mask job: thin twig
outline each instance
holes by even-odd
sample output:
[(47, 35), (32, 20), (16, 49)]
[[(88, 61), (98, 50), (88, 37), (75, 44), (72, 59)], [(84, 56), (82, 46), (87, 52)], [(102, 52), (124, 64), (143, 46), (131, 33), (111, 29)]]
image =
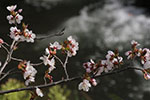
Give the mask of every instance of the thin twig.
[(4, 44), (7, 44), (5, 45), (10, 46), (8, 43), (4, 42)]
[[(25, 61), (23, 59), (11, 57), (12, 60), (20, 62)], [(30, 64), (33, 66), (39, 66), (43, 64), (43, 62), (39, 62), (41, 63), (34, 63), (36, 64), (32, 63)]]
[(14, 68), (10, 70), (1, 77), (0, 80), (1, 81), (6, 77), (13, 71), (17, 68)]
[(0, 70), (0, 77), (3, 71), (7, 65), (11, 60), (11, 57), (14, 50), (14, 48), (13, 48), (16, 42), (15, 40), (14, 40), (11, 45), (9, 53), (8, 52), (7, 57), (3, 65)]
[[(27, 90), (33, 90), (37, 88), (38, 87), (39, 88), (43, 88), (50, 87), (60, 84), (67, 83), (73, 81), (79, 80), (82, 79), (82, 76), (76, 76), (78, 77), (74, 77), (72, 78), (66, 79), (51, 83), (47, 84), (39, 85), (35, 86), (31, 86), (23, 88), (14, 89), (8, 90), (0, 91), (0, 95), (8, 93), (17, 92)], [(133, 67), (124, 67), (126, 68), (122, 68), (122, 69), (111, 72), (106, 73), (98, 76), (93, 77), (96, 78), (97, 78), (106, 76), (119, 73), (127, 70), (137, 70), (141, 71), (144, 69)]]
[(19, 58), (17, 58), (11, 57), (12, 60), (20, 62), (25, 61)]
[(69, 59), (68, 55), (67, 53), (67, 55), (64, 63), (64, 67), (63, 65), (66, 76), (66, 78), (69, 79), (69, 75), (66, 68), (68, 66), (66, 66), (68, 62), (68, 57)]
[(48, 38), (50, 38), (56, 36), (60, 36), (64, 34), (65, 28), (63, 28), (60, 32), (48, 35), (44, 36), (36, 37), (35, 41), (36, 40), (42, 40)]
[(64, 65), (61, 59), (55, 55), (53, 56), (60, 62), (63, 67)]
[(43, 80), (44, 79), (45, 86), (47, 83), (46, 78), (44, 76)]
[(66, 65), (68, 61), (68, 56), (67, 54), (64, 64), (61, 59), (55, 55), (54, 56), (61, 64), (64, 69), (65, 73), (67, 79), (69, 79), (69, 77), (66, 67)]
[(8, 54), (9, 52), (9, 51), (4, 45), (0, 45), (2, 46), (2, 49), (3, 47)]
[(31, 63), (32, 66), (39, 66), (43, 64), (43, 62), (39, 62), (41, 63), (34, 63), (36, 64)]

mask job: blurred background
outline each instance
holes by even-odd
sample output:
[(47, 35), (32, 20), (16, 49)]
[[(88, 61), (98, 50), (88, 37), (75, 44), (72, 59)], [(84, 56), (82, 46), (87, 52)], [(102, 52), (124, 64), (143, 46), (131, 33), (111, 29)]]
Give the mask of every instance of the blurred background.
[[(17, 4), (18, 8), (22, 8), (23, 10), (22, 14), (24, 17), (23, 21), (28, 24), (30, 29), (38, 36), (44, 36), (55, 33), (59, 31), (63, 28), (66, 28), (64, 36), (50, 38), (35, 42), (34, 44), (30, 43), (21, 43), (18, 48), (15, 52), (13, 56), (24, 59), (29, 60), (34, 63), (40, 62), (39, 58), (44, 54), (44, 49), (48, 46), (50, 42), (58, 41), (61, 42), (71, 35), (76, 38), (80, 45), (80, 49), (78, 52), (77, 56), (70, 58), (67, 69), (69, 70), (70, 77), (73, 77), (77, 75), (82, 75), (84, 72), (82, 65), (83, 62), (87, 62), (91, 58), (97, 61), (100, 59), (105, 59), (105, 55), (107, 54), (107, 50), (114, 50), (117, 48), (126, 61), (124, 54), (125, 51), (129, 50), (130, 46), (130, 41), (134, 40), (138, 41), (141, 45), (141, 47), (145, 47), (150, 48), (150, 1), (148, 0), (0, 0), (0, 37), (9, 43), (11, 43), (12, 40), (8, 37), (9, 33), (9, 29), (11, 26), (6, 19), (6, 17), (9, 13), (6, 8), (8, 6), (13, 4)], [(135, 71), (130, 70), (117, 74), (100, 78), (98, 80), (98, 85), (94, 87), (87, 93), (78, 90), (78, 85), (80, 81), (73, 82), (60, 86), (63, 88), (57, 87), (53, 89), (55, 90), (44, 89), (45, 97), (43, 98), (37, 98), (40, 100), (101, 100), (149, 100), (150, 96), (150, 81), (146, 81), (143, 77), (142, 73)], [(36, 80), (38, 82), (31, 85), (44, 84), (43, 78), (46, 67), (42, 65), (36, 68), (38, 72)], [(14, 78), (22, 82), (24, 81), (21, 74), (13, 74), (6, 79), (1, 82), (0, 81), (0, 85), (8, 82), (9, 81), (12, 86), (11, 82), (15, 82), (21, 86), (22, 86), (22, 83), (17, 82), (14, 80), (7, 80), (10, 78)], [(64, 74), (62, 67), (58, 63), (56, 71), (55, 69), (52, 74), (54, 78), (54, 81), (60, 80)], [(11, 62), (5, 71), (18, 66), (16, 65), (19, 64), (15, 62)], [(1, 55), (0, 60), (3, 62), (6, 56), (6, 52), (3, 50), (0, 51)], [(134, 66), (141, 66), (138, 62), (134, 61)], [(54, 95), (47, 95), (49, 90), (51, 94), (56, 94), (60, 96)], [(7, 85), (0, 88), (5, 89)], [(59, 95), (64, 93), (69, 93), (64, 95)], [(63, 92), (57, 91), (62, 89)], [(54, 98), (56, 96), (61, 98)], [(127, 67), (125, 65), (121, 67)], [(56, 91), (54, 93), (51, 92)]]

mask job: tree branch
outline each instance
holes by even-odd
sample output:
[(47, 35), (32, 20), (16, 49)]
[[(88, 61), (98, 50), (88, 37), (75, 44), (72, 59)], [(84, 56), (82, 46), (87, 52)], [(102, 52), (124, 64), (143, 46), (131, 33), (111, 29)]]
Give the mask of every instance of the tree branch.
[(0, 81), (1, 81), (10, 74), (12, 74), (10, 73), (16, 69), (17, 68), (14, 68), (10, 70), (3, 75), (0, 79)]
[(48, 38), (50, 38), (56, 36), (60, 36), (64, 34), (65, 28), (63, 28), (60, 32), (48, 35), (44, 36), (36, 37), (35, 41), (36, 40), (42, 40)]
[(0, 77), (3, 71), (7, 65), (11, 60), (11, 58), (12, 54), (14, 50), (13, 46), (14, 48), (16, 41), (14, 40), (11, 45), (10, 48), (10, 50), (8, 54), (7, 53), (7, 57), (3, 65), (0, 70)]
[(68, 53), (65, 59), (65, 60), (64, 64), (61, 59), (55, 55), (54, 56), (61, 64), (64, 69), (65, 73), (67, 79), (69, 79), (69, 76), (66, 68), (67, 66), (66, 65), (68, 61)]
[(66, 66), (68, 62), (68, 57), (69, 59), (68, 55), (67, 53), (67, 55), (64, 63), (64, 67), (63, 65), (66, 76), (66, 78), (69, 79), (69, 75), (67, 71), (67, 67), (66, 69), (67, 66)]
[[(39, 85), (35, 86), (31, 86), (23, 88), (14, 89), (10, 90), (5, 90), (7, 91), (3, 90), (5, 91), (0, 91), (0, 95), (8, 93), (17, 92), (27, 90), (33, 90), (37, 88), (38, 86), (38, 88), (42, 88), (51, 87), (55, 85), (62, 84), (74, 81), (82, 79), (82, 76), (77, 76), (79, 77), (75, 77), (67, 79), (66, 79), (51, 83), (47, 84)], [(134, 67), (126, 67), (119, 70), (116, 70), (112, 72), (110, 72), (100, 75), (93, 77), (96, 78), (107, 76), (114, 74), (117, 74), (124, 71), (129, 70), (136, 70), (143, 71), (143, 69), (142, 68)]]

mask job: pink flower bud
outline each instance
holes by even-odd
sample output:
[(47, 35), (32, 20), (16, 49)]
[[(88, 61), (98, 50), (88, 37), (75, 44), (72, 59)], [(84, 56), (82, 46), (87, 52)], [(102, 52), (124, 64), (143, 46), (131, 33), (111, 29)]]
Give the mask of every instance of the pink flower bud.
[(3, 44), (4, 42), (0, 37), (0, 44)]

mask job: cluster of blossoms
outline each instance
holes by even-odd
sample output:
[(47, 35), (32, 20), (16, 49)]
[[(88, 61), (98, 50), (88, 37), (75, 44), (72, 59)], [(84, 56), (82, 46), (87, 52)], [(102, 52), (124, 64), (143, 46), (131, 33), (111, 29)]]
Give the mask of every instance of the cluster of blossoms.
[(25, 86), (26, 84), (28, 87), (29, 83), (34, 82), (35, 82), (35, 76), (37, 72), (37, 71), (30, 63), (30, 61), (26, 62), (27, 61), (22, 61), (24, 62), (20, 62), (19, 66), (18, 64), (18, 69), (21, 69), (23, 72), (24, 79), (26, 80), (25, 82)]
[(45, 56), (44, 54), (41, 58), (40, 56), (40, 59), (43, 60), (44, 65), (49, 67), (45, 74), (45, 77), (49, 79), (51, 83), (52, 81), (52, 76), (48, 74), (50, 74), (56, 67), (55, 66), (55, 58), (58, 50), (61, 50), (63, 54), (67, 54), (68, 57), (71, 57), (76, 55), (78, 48), (79, 50), (78, 43), (74, 38), (71, 37), (73, 36), (69, 36), (66, 41), (63, 41), (65, 42), (61, 44), (58, 42), (57, 41), (52, 44), (51, 42), (49, 46), (49, 47), (45, 49)]
[(143, 68), (144, 78), (147, 79), (145, 80), (150, 79), (150, 49), (146, 48), (138, 48), (139, 45), (141, 45), (137, 42), (133, 40), (132, 42), (131, 40), (132, 50), (126, 52), (125, 54), (127, 57), (127, 59), (136, 59), (134, 58), (139, 57), (141, 61), (142, 66), (143, 64)]
[(33, 32), (28, 29), (28, 25), (25, 25), (23, 22), (22, 25), (22, 30), (21, 30), (17, 28), (17, 24), (20, 24), (22, 19), (23, 19), (23, 15), (22, 17), (20, 14), (22, 11), (22, 9), (20, 9), (17, 11), (15, 11), (15, 10), (17, 6), (18, 5), (11, 5), (13, 6), (9, 6), (6, 8), (10, 11), (10, 15), (7, 16), (7, 18), (10, 24), (14, 24), (15, 26), (10, 28), (10, 37), (16, 41), (23, 41), (30, 42), (34, 42), (34, 40), (36, 36)]
[(71, 57), (76, 55), (77, 51), (78, 49), (79, 51), (79, 47), (78, 44), (79, 46), (78, 42), (75, 42), (77, 41), (73, 38), (71, 37), (73, 36), (69, 36), (65, 42), (64, 40), (64, 43), (62, 47), (64, 47), (62, 49), (67, 52), (68, 56)]
[(17, 11), (14, 10), (17, 8), (17, 5), (11, 5), (13, 6), (8, 6), (7, 9), (8, 10), (10, 11), (10, 15), (7, 16), (8, 21), (9, 19), (9, 24), (16, 24), (16, 23), (20, 24), (22, 19), (23, 19), (23, 16), (19, 14), (22, 12), (22, 9), (20, 9)]
[(79, 90), (82, 90), (87, 92), (91, 86), (91, 84), (94, 86), (98, 85), (97, 84), (96, 80), (90, 76), (94, 76), (101, 75), (101, 73), (105, 72), (105, 73), (109, 72), (109, 71), (119, 67), (123, 62), (123, 58), (120, 56), (119, 55), (118, 51), (115, 52), (115, 53), (112, 51), (108, 51), (108, 54), (106, 56), (106, 60), (101, 60), (97, 63), (95, 63), (91, 58), (90, 62), (87, 62), (83, 64), (84, 69), (85, 67), (86, 72), (83, 78), (83, 83), (82, 81), (79, 85)]
[[(41, 57), (40, 58), (45, 66), (48, 66), (48, 68), (45, 72), (45, 74), (44, 78), (46, 78), (50, 80), (50, 83), (53, 82), (52, 76), (50, 74), (55, 68), (56, 70), (55, 63), (55, 59), (59, 61), (65, 69), (66, 75), (67, 77), (68, 75), (66, 71), (66, 65), (68, 57), (71, 57), (76, 55), (78, 50), (79, 50), (79, 43), (71, 36), (70, 36), (62, 43), (57, 42), (51, 43), (49, 44), (48, 48), (45, 49), (45, 55), (44, 55)], [(96, 76), (98, 76), (104, 73), (107, 73), (115, 69), (120, 67), (121, 64), (122, 66), (123, 60), (123, 59), (119, 54), (117, 50), (115, 52), (111, 51), (108, 51), (105, 60), (100, 60), (96, 63), (91, 59), (90, 61), (83, 64), (83, 68), (85, 69), (85, 73), (83, 76), (83, 81), (78, 85), (79, 90), (82, 90), (88, 92), (91, 87), (97, 85), (97, 83), (96, 79), (93, 78)], [(10, 36), (15, 42), (18, 41), (22, 41), (31, 42), (33, 43), (36, 37), (36, 36), (32, 31), (28, 29), (28, 25), (22, 23), (21, 29), (18, 28), (17, 24), (21, 24), (22, 19), (23, 21), (23, 16), (19, 14), (22, 12), (22, 9), (20, 9), (17, 11), (16, 12), (17, 5), (7, 6), (7, 10), (10, 11), (10, 15), (7, 16), (9, 23), (15, 25), (10, 28)], [(139, 57), (143, 66), (143, 68), (142, 70), (144, 74), (144, 78), (147, 80), (148, 79), (150, 79), (150, 49), (146, 48), (138, 48), (139, 45), (141, 45), (137, 42), (133, 40), (134, 41), (131, 41), (132, 48), (131, 50), (126, 52), (125, 54), (127, 57), (127, 59), (134, 59), (137, 57)], [(18, 68), (18, 69), (22, 70), (24, 79), (25, 79), (25, 85), (28, 86), (31, 82), (35, 82), (35, 76), (37, 72), (37, 71), (32, 65), (30, 62), (31, 61), (23, 61), (19, 63)], [(57, 54), (58, 51), (61, 51), (61, 53), (66, 55), (66, 59), (64, 63), (63, 63), (61, 59), (58, 58), (56, 54)], [(43, 94), (41, 90), (37, 87), (35, 91), (37, 97), (38, 96), (43, 97)], [(0, 38), (0, 48), (4, 42), (1, 38)], [(32, 98), (34, 99), (34, 93), (33, 96)], [(0, 61), (0, 65), (1, 67), (1, 63)], [(68, 79), (68, 78), (69, 77), (65, 78)]]

